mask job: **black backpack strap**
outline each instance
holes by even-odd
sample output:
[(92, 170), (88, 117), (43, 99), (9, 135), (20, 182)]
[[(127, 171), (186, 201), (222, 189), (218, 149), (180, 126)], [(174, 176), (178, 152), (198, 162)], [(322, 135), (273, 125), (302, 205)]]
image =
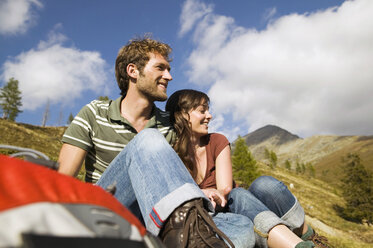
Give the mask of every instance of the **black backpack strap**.
[(27, 233), (22, 234), (23, 244), (22, 248), (77, 248), (89, 247), (90, 248), (106, 248), (117, 247), (140, 248), (147, 248), (143, 242), (126, 239), (100, 237), (90, 238), (92, 237), (63, 237), (46, 235), (42, 235)]

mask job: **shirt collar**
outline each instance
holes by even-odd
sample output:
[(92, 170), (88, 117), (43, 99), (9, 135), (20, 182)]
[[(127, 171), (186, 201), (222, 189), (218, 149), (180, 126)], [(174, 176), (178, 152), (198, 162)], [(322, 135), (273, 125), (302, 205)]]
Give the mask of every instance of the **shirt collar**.
[[(121, 96), (116, 99), (117, 100), (112, 101), (109, 107), (109, 117), (111, 120), (120, 122), (125, 123), (131, 126), (132, 126), (130, 122), (122, 116), (121, 115), (120, 111), (121, 103), (124, 97), (122, 96)], [(156, 127), (157, 125), (157, 119), (159, 119), (158, 115), (160, 114), (158, 109), (157, 108), (153, 102), (153, 105), (151, 113), (150, 118), (145, 127), (145, 128), (152, 127)]]

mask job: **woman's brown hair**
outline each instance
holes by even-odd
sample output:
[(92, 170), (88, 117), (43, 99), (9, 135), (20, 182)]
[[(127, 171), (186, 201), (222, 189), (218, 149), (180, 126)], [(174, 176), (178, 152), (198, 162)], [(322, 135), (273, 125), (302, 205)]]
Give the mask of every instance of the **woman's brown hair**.
[(189, 112), (195, 109), (201, 105), (209, 105), (209, 97), (205, 93), (195, 90), (187, 89), (177, 91), (170, 96), (166, 104), (166, 111), (170, 112), (170, 119), (176, 131), (177, 139), (173, 147), (179, 156), (194, 179), (196, 179), (197, 173), (197, 169), (195, 165), (195, 153), (191, 143), (192, 131), (189, 122)]

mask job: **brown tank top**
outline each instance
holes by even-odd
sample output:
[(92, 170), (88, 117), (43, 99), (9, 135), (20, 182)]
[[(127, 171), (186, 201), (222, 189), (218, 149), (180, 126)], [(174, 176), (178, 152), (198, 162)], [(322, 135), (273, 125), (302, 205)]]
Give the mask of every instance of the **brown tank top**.
[(216, 163), (216, 159), (221, 152), (226, 146), (230, 144), (228, 140), (224, 135), (217, 133), (212, 133), (205, 136), (207, 145), (206, 144), (206, 149), (207, 163), (205, 176), (203, 180), (199, 185), (200, 189), (211, 188), (216, 188), (216, 169), (215, 165)]

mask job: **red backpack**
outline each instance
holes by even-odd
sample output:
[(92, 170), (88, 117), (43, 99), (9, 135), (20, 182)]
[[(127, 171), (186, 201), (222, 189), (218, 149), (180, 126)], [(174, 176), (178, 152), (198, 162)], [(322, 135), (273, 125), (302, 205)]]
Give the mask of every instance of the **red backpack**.
[(51, 169), (37, 164), (6, 156), (0, 154), (0, 247), (92, 247), (164, 247), (158, 238), (146, 232), (145, 228), (136, 217), (110, 194), (98, 186), (80, 181), (72, 177), (61, 174)]

